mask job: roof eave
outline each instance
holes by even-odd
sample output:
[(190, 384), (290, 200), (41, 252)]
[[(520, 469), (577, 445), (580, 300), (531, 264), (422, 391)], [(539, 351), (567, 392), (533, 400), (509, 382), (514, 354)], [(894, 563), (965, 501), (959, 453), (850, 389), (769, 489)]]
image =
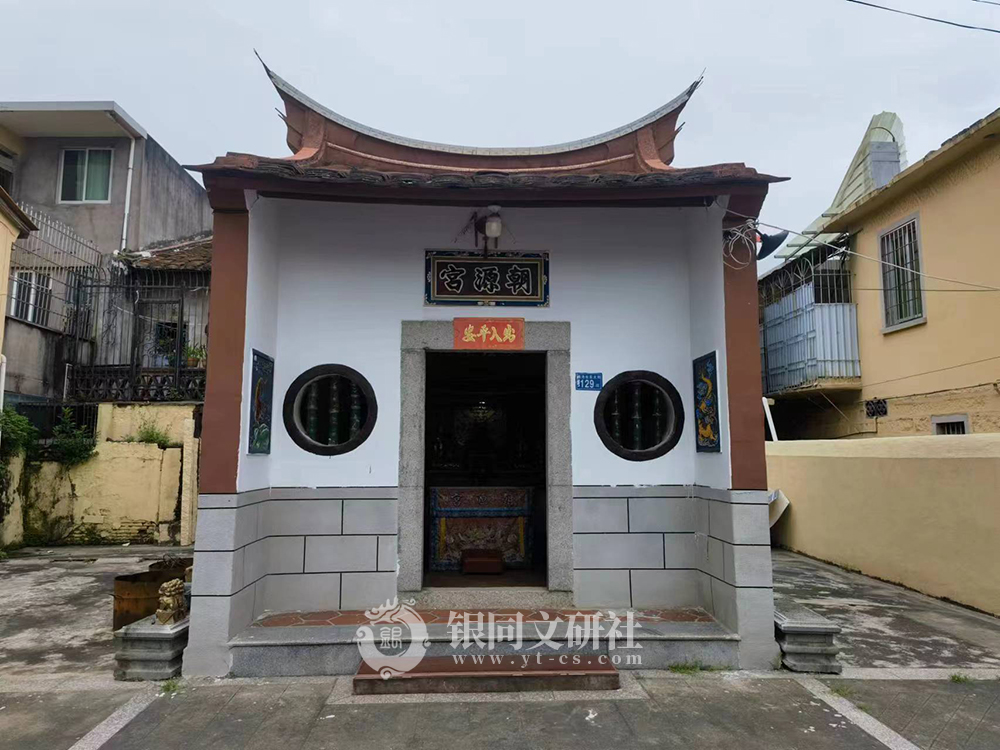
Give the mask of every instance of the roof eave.
[(989, 148), (981, 141), (1000, 137), (1000, 108), (947, 141), (942, 146), (900, 173), (887, 184), (856, 201), (822, 227), (822, 233), (843, 233), (855, 230), (858, 222), (866, 216), (896, 200), (969, 154), (982, 148)]
[(33, 231), (37, 231), (38, 228), (29, 217), (6, 191), (0, 186), (0, 211), (14, 226), (18, 231), (18, 239), (26, 238)]
[(703, 81), (703, 76), (699, 77), (678, 96), (655, 110), (623, 126), (590, 137), (562, 143), (536, 147), (471, 147), (420, 140), (398, 135), (367, 126), (344, 116), (322, 105), (292, 85), (273, 71), (261, 60), (267, 75), (280, 95), (287, 96), (303, 107), (346, 128), (383, 142), (427, 151), (474, 156), (526, 157), (568, 153), (596, 146), (636, 132), (668, 116), (679, 114)]

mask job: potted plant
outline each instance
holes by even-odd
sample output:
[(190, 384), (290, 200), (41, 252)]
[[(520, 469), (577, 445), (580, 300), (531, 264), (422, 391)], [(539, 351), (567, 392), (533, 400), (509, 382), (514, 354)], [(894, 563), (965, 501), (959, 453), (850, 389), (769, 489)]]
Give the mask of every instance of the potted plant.
[(197, 368), (202, 366), (202, 362), (207, 358), (207, 351), (205, 345), (192, 346), (188, 344), (185, 348), (185, 355), (188, 368)]

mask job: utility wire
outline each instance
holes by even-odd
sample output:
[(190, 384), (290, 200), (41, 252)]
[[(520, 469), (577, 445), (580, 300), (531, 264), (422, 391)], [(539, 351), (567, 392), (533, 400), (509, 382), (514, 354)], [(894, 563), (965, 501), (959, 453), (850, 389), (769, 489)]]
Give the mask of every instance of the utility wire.
[(974, 0), (972, 1), (996, 6), (1000, 6), (1000, 2), (996, 2), (993, 0)]
[[(971, 30), (976, 30), (1000, 34), (1000, 29), (976, 26), (919, 14), (885, 6), (880, 5), (862, 0), (845, 0), (848, 2), (869, 7), (900, 14), (925, 20)], [(1000, 4), (991, 2), (989, 4)]]
[(780, 231), (785, 231), (804, 238), (810, 240), (810, 244), (824, 245), (836, 251), (874, 262), (921, 277), (934, 280), (974, 287), (982, 291), (1000, 291), (1000, 287), (979, 284), (962, 280), (936, 276), (929, 274), (856, 252), (819, 240), (815, 237), (810, 237), (794, 230), (764, 222), (754, 217), (740, 213), (732, 209), (727, 209), (729, 213), (742, 218), (754, 221), (759, 225)]
[(951, 370), (973, 365), (994, 361), (1000, 359), (1000, 355), (981, 359), (921, 372), (889, 379), (872, 383), (862, 383), (862, 387), (872, 387), (922, 376)]

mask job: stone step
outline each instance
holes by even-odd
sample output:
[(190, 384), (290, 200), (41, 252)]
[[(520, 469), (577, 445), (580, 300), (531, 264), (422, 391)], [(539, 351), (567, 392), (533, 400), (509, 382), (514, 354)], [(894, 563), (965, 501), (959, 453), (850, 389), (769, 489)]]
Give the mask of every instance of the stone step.
[(362, 663), (353, 680), (354, 693), (360, 695), (434, 693), (521, 692), (559, 690), (614, 690), (620, 687), (619, 672), (604, 656), (574, 656), (536, 655), (485, 656), (475, 659), (467, 657), (459, 661), (450, 657), (426, 657), (421, 660), (400, 658), (385, 665), (381, 674), (366, 663)]
[(489, 609), (499, 609), (513, 607), (520, 609), (569, 609), (573, 607), (573, 592), (551, 591), (544, 587), (502, 587), (429, 587), (417, 592), (400, 593), (400, 601), (412, 600), (414, 608), (432, 610)]
[[(522, 654), (608, 656), (618, 669), (664, 669), (676, 664), (696, 664), (716, 668), (738, 668), (739, 637), (727, 630), (702, 610), (637, 612), (633, 649), (623, 648), (624, 626), (614, 638), (616, 647), (611, 649), (612, 632), (609, 623), (603, 622), (582, 645), (578, 632), (571, 630), (568, 619), (575, 610), (524, 614), (521, 643), (495, 639), (490, 645), (487, 627), (471, 624), (456, 642), (454, 629), (448, 625), (448, 611), (421, 611), (426, 623), (425, 658), (490, 655), (516, 656)], [(354, 675), (362, 661), (357, 639), (360, 628), (370, 625), (363, 612), (331, 612), (327, 613), (294, 613), (266, 616), (230, 640), (231, 675), (240, 677)], [(402, 627), (395, 646), (386, 650), (380, 642), (378, 651), (392, 657), (406, 653), (411, 644), (409, 627)], [(381, 625), (371, 625), (373, 639), (380, 638)], [(503, 627), (503, 614), (493, 613)]]

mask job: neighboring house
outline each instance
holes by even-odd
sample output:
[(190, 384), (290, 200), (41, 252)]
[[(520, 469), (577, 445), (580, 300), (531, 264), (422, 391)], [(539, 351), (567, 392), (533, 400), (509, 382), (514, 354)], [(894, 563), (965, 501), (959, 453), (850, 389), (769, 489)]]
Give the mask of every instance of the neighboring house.
[(210, 208), (203, 187), (115, 102), (0, 102), (0, 183), (17, 201), (36, 207), (95, 244), (104, 253), (143, 248), (152, 243), (195, 234), (211, 228)]
[[(9, 292), (9, 270), (13, 245), (16, 240), (27, 238), (31, 232), (36, 231), (37, 227), (11, 197), (4, 187), (0, 187), (0, 297), (6, 298)], [(0, 358), (0, 389), (3, 387), (3, 380), (6, 373), (6, 361)], [(3, 344), (5, 329), (5, 317), (0, 317), (0, 348)], [(1, 389), (0, 392), (0, 406), (3, 402), (3, 394)]]
[(85, 295), (93, 318), (73, 332), (76, 342), (70, 397), (83, 402), (127, 401), (179, 401), (200, 402), (204, 399), (207, 346), (208, 300), (212, 242), (211, 234), (203, 233), (193, 237), (161, 243), (141, 252), (123, 256), (116, 267), (107, 269), (85, 286)]
[(992, 221), (1000, 202), (1000, 109), (944, 143), (940, 148), (880, 186), (839, 207), (820, 225), (821, 238), (854, 254), (839, 253), (826, 246), (805, 248), (790, 264), (760, 280), (766, 394), (774, 400), (773, 412), (779, 439), (948, 434), (1000, 431), (1000, 341), (992, 329), (1000, 314), (1000, 254)]
[(124, 267), (118, 257), (174, 238), (191, 236), (211, 228), (211, 215), (206, 193), (199, 183), (114, 102), (0, 102), (0, 182), (41, 230), (15, 245), (10, 274), (11, 288), (6, 311), (10, 324), (4, 350), (9, 359), (7, 390), (12, 401), (50, 402), (64, 399), (74, 388), (70, 380), (74, 363), (95, 361), (97, 344), (106, 332), (92, 327), (106, 317), (94, 307), (96, 291), (120, 283)]

